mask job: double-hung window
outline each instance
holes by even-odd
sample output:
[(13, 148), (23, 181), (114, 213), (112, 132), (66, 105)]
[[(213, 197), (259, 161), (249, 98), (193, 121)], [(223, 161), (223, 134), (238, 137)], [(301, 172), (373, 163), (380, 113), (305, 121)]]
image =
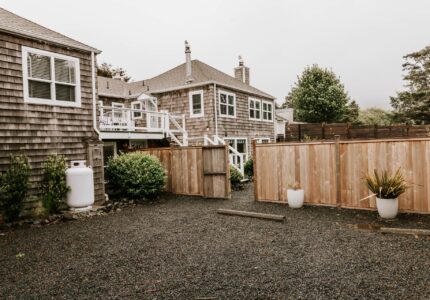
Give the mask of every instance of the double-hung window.
[(24, 101), (28, 103), (53, 105), (77, 107), (81, 107), (80, 88), (80, 80), (79, 59), (77, 58), (26, 47), (22, 47), (23, 82), (24, 90)]
[(261, 100), (253, 99), (254, 98), (249, 98), (249, 119), (252, 120), (261, 120)]
[(142, 111), (143, 107), (142, 102), (140, 101), (135, 101), (131, 102), (132, 114), (131, 113), (133, 121), (134, 120), (137, 119), (142, 119), (143, 115)]
[(197, 91), (193, 91), (189, 93), (189, 99), (190, 113), (190, 117), (200, 117), (204, 116), (204, 107), (203, 92), (204, 91), (201, 90)]
[(219, 94), (219, 102), (220, 116), (229, 117), (236, 117), (236, 97), (234, 93), (229, 93), (224, 91), (220, 91)]
[(273, 103), (264, 101), (262, 103), (262, 119), (265, 121), (273, 121)]

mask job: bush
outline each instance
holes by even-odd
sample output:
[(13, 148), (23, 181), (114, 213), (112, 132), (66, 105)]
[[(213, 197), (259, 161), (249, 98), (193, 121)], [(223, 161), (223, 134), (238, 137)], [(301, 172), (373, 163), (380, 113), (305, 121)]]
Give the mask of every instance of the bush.
[(241, 184), (242, 184), (241, 179), (242, 181), (243, 177), (239, 170), (232, 166), (230, 166), (230, 180), (232, 188), (232, 189), (236, 189), (240, 188)]
[(22, 155), (12, 155), (10, 158), (10, 165), (8, 170), (1, 175), (0, 182), (0, 207), (7, 221), (14, 221), (18, 218), (23, 208), (29, 186), (30, 167), (27, 156)]
[(158, 196), (164, 189), (166, 181), (166, 173), (162, 165), (156, 157), (136, 152), (132, 153), (123, 154), (109, 160), (106, 171), (106, 177), (113, 188), (117, 189), (121, 193), (126, 196), (135, 199), (145, 198), (152, 199)]
[(252, 158), (248, 160), (247, 160), (244, 166), (244, 172), (247, 178), (252, 178), (253, 176), (253, 162)]
[(43, 175), (42, 180), (40, 185), (41, 191), (41, 198), (43, 206), (47, 213), (50, 214), (59, 212), (60, 207), (64, 200), (70, 188), (67, 186), (66, 179), (66, 171), (67, 167), (66, 162), (64, 157), (60, 155), (50, 155), (47, 160), (43, 165)]

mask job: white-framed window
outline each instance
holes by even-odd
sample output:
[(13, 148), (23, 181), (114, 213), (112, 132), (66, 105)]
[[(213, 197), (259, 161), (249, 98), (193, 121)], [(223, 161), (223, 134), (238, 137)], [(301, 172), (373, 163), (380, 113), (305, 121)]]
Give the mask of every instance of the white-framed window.
[(270, 138), (255, 138), (256, 142), (260, 144), (265, 144), (270, 143)]
[(199, 91), (195, 91), (189, 92), (189, 99), (190, 117), (203, 117), (204, 115), (204, 103), (203, 92), (204, 91), (200, 90)]
[[(123, 111), (124, 105), (124, 103), (112, 102), (111, 107), (112, 105), (113, 118), (114, 120), (123, 119), (124, 115), (124, 109)], [(120, 109), (115, 109), (115, 108), (119, 108)]]
[[(247, 161), (248, 157), (248, 145), (247, 138), (243, 137), (227, 137), (223, 139), (226, 142), (239, 153), (244, 154), (244, 159), (243, 163)], [(230, 153), (232, 159), (232, 163), (237, 164), (241, 163), (240, 162), (240, 157), (232, 153)]]
[(271, 102), (266, 101), (262, 101), (262, 120), (267, 121), (273, 121), (273, 103)]
[(252, 120), (261, 120), (261, 100), (256, 99), (252, 98), (249, 98), (249, 119)]
[(235, 118), (236, 116), (236, 94), (223, 91), (219, 91), (219, 106), (220, 116)]
[(72, 57), (28, 47), (22, 47), (23, 84), (24, 90), (24, 102), (28, 103), (75, 107), (81, 107), (80, 76), (80, 67), (78, 58)]
[[(143, 105), (141, 101), (133, 101), (132, 103), (131, 101), (131, 106), (132, 110), (141, 110), (143, 109)], [(143, 115), (142, 111), (132, 111), (132, 113), (131, 115), (133, 120), (138, 119), (142, 119)]]

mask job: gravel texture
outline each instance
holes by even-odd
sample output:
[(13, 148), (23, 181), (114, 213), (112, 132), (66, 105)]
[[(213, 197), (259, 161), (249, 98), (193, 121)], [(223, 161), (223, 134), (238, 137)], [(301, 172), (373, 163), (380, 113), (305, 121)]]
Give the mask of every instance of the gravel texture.
[[(245, 191), (234, 192), (232, 201), (169, 196), (158, 203), (125, 207), (116, 213), (43, 226), (28, 226), (0, 231), (0, 299), (7, 299), (242, 299), (430, 299), (430, 238), (385, 234), (371, 230), (357, 229), (368, 225), (416, 228), (430, 229), (430, 216), (402, 215), (395, 221), (379, 221), (376, 213), (321, 207), (307, 207), (297, 210), (280, 205), (253, 202), (252, 190), (249, 185)], [(215, 214), (218, 208), (238, 209), (286, 215), (286, 222), (279, 222)]]

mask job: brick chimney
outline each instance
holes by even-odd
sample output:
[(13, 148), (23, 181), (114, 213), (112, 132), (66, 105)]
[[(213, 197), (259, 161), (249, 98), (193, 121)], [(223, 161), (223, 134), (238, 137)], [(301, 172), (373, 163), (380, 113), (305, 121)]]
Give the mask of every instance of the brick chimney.
[(186, 65), (186, 79), (185, 83), (188, 84), (190, 84), (193, 80), (192, 75), (191, 56), (191, 52), (189, 43), (186, 40), (185, 43), (185, 47)]
[(239, 56), (239, 66), (234, 69), (234, 72), (235, 78), (249, 85), (250, 83), (250, 72), (249, 68), (245, 66), (243, 61), (242, 56)]

